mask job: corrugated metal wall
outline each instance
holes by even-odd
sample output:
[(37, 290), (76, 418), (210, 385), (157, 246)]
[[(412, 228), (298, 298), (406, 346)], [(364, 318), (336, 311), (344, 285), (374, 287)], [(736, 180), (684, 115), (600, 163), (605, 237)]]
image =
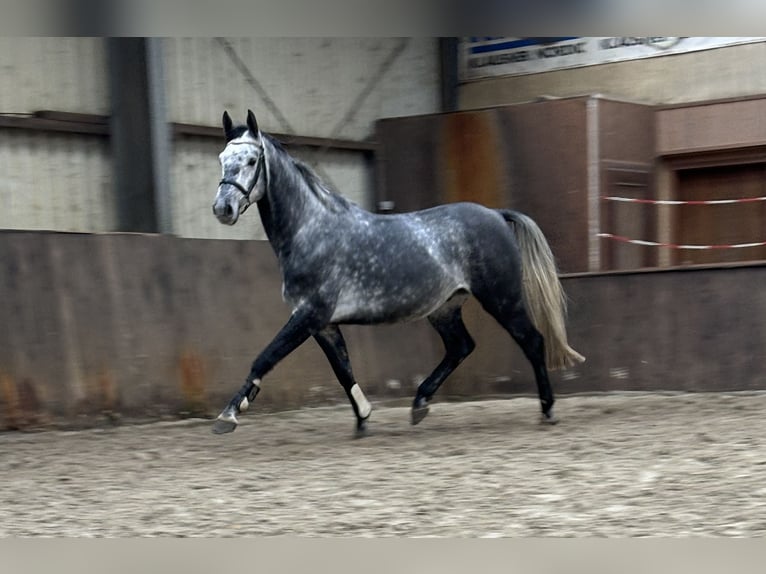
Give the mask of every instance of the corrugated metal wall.
[[(53, 134), (15, 129), (0, 129), (0, 228), (97, 232), (114, 229), (115, 210), (111, 187), (111, 164), (107, 138), (95, 135)], [(109, 104), (104, 41), (100, 38), (7, 38), (0, 38), (0, 112), (22, 114), (48, 109), (71, 112), (104, 115), (109, 113)]]
[[(381, 117), (432, 113), (439, 110), (439, 58), (437, 41), (432, 38), (409, 39), (407, 45), (382, 77), (375, 77), (381, 66), (403, 40), (396, 38), (241, 38), (227, 40), (279, 111), (275, 114), (232, 62), (215, 38), (171, 38), (164, 40), (168, 121), (213, 126), (219, 126), (223, 109), (228, 109), (236, 121), (243, 122), (247, 108), (253, 109), (263, 131), (362, 140), (374, 135), (374, 122)], [(216, 238), (264, 238), (257, 213), (250, 214), (235, 227), (224, 227), (212, 217), (210, 210), (219, 173), (217, 157), (224, 142), (201, 138), (185, 137), (175, 140), (171, 172), (173, 232), (182, 236)], [(364, 207), (371, 208), (373, 197), (371, 168), (361, 152), (334, 150), (322, 152), (305, 148), (291, 148), (290, 153), (314, 166), (332, 188)], [(372, 80), (377, 83), (351, 119), (340, 131), (336, 130), (356, 98)]]

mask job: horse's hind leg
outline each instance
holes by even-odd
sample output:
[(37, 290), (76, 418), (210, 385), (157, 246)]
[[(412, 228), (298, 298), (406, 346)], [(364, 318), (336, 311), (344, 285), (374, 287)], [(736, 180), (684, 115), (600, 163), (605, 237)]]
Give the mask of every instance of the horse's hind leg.
[(435, 312), (428, 316), (428, 320), (442, 338), (446, 353), (444, 358), (436, 368), (419, 386), (412, 406), (411, 421), (413, 425), (418, 424), (428, 413), (428, 402), (446, 379), (457, 367), (474, 349), (475, 345), (462, 320), (462, 306), (467, 296), (462, 294), (452, 298)]
[(552, 424), (558, 422), (553, 413), (552, 407), (555, 401), (545, 362), (545, 344), (543, 336), (533, 325), (523, 305), (502, 305), (494, 300), (487, 301), (487, 299), (479, 295), (483, 307), (505, 328), (520, 347), (533, 367), (542, 411), (542, 421)]
[(533, 366), (542, 412), (542, 421), (547, 423), (554, 424), (558, 422), (552, 410), (555, 401), (545, 362), (545, 345), (544, 338), (531, 322), (525, 310), (522, 309), (513, 315), (504, 325), (514, 339), (521, 348), (527, 358)]
[(357, 419), (356, 436), (360, 437), (365, 434), (367, 427), (367, 421), (371, 412), (371, 406), (361, 389), (354, 379), (345, 342), (338, 325), (329, 325), (313, 336), (326, 356), (336, 376), (346, 392)]

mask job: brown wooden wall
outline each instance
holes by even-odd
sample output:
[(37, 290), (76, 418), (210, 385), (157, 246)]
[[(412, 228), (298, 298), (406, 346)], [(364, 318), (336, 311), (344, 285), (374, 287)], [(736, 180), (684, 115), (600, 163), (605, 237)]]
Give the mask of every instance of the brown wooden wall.
[[(659, 190), (665, 198), (685, 201), (734, 200), (766, 196), (766, 96), (706, 102), (682, 106), (668, 106), (657, 109), (657, 149), (659, 172), (666, 175), (664, 189)], [(680, 205), (667, 208), (667, 241), (675, 244), (716, 246), (766, 242), (766, 201), (715, 205)], [(708, 264), (741, 261), (766, 260), (766, 248), (762, 246), (735, 249), (673, 250), (664, 258), (672, 265)]]
[[(656, 265), (647, 249), (599, 242), (593, 238), (601, 228), (611, 228), (613, 233), (651, 235), (656, 224), (651, 210), (630, 205), (611, 205), (599, 200), (598, 195), (605, 191), (626, 197), (653, 197), (652, 177), (654, 140), (652, 107), (597, 98), (578, 97), (558, 100), (549, 100), (482, 110), (386, 120), (378, 122), (378, 138), (381, 143), (379, 201), (394, 201), (395, 211), (408, 211), (452, 201), (475, 201), (491, 207), (508, 207), (525, 212), (537, 221), (548, 238), (563, 272), (579, 272), (594, 270), (588, 255), (594, 243), (605, 252), (598, 270)], [(589, 161), (597, 162), (595, 173), (589, 171)]]
[(477, 111), (383, 120), (378, 123), (378, 139), (380, 143), (378, 201), (392, 201), (397, 212), (410, 211), (448, 202), (475, 201), (491, 207), (508, 207), (525, 212), (536, 220), (550, 241), (562, 271), (582, 271), (587, 269), (587, 176), (585, 118), (585, 99), (558, 100)]
[[(766, 238), (766, 201), (714, 205), (680, 205), (676, 207), (674, 224), (675, 232), (674, 243), (689, 245), (731, 245), (763, 242)], [(766, 163), (746, 164), (679, 170), (676, 199), (687, 201), (721, 200), (766, 197)], [(675, 250), (673, 261), (676, 265), (705, 264), (766, 259), (766, 246), (761, 245), (747, 248), (704, 250)]]
[(766, 97), (658, 107), (595, 96), (543, 101), (447, 114), (384, 120), (377, 125), (381, 151), (378, 200), (393, 201), (396, 211), (408, 211), (451, 201), (475, 201), (490, 206), (505, 206), (525, 212), (537, 220), (551, 244), (562, 272), (606, 271), (720, 262), (764, 260), (766, 253), (762, 247), (733, 250), (690, 251), (640, 245), (598, 236), (603, 232), (628, 239), (673, 244), (712, 245), (766, 241), (766, 205), (752, 203), (725, 207), (675, 206), (619, 202), (603, 199), (609, 197), (656, 200), (739, 199), (763, 195), (766, 150)]
[[(643, 199), (656, 199), (654, 180), (654, 162), (655, 139), (654, 112), (652, 107), (640, 104), (598, 99), (598, 144), (600, 168), (599, 195)], [(654, 240), (657, 232), (657, 209), (650, 205), (601, 200), (599, 212), (600, 231), (634, 239)], [(602, 253), (601, 270), (634, 269), (644, 267), (655, 267), (659, 264), (657, 248), (635, 245), (604, 238), (601, 242)]]
[(766, 96), (706, 102), (660, 107), (656, 109), (657, 119), (657, 154), (661, 156), (685, 153), (708, 152), (714, 150), (727, 150), (766, 144)]

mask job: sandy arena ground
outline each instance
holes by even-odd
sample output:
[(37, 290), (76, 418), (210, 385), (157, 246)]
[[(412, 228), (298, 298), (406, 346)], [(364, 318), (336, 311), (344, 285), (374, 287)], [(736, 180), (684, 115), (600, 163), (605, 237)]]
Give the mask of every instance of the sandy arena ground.
[(259, 536), (288, 534), (314, 536), (457, 536), (482, 537), (565, 536), (762, 536), (766, 535), (766, 394), (620, 395), (560, 398), (556, 409), (562, 423), (554, 427), (538, 425), (538, 401), (526, 398), (463, 403), (436, 403), (422, 424), (411, 427), (408, 408), (375, 408), (368, 438), (352, 440), (353, 417), (348, 406), (269, 414), (248, 411), (235, 434), (212, 436), (210, 421), (195, 420), (72, 432), (0, 433), (0, 536)]

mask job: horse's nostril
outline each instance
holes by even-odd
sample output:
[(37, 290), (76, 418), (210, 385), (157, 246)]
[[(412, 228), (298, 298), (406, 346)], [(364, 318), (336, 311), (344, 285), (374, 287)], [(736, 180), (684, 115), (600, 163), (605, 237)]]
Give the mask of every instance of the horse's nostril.
[(224, 217), (229, 217), (233, 215), (233, 210), (231, 206), (227, 203), (224, 207), (223, 212)]

